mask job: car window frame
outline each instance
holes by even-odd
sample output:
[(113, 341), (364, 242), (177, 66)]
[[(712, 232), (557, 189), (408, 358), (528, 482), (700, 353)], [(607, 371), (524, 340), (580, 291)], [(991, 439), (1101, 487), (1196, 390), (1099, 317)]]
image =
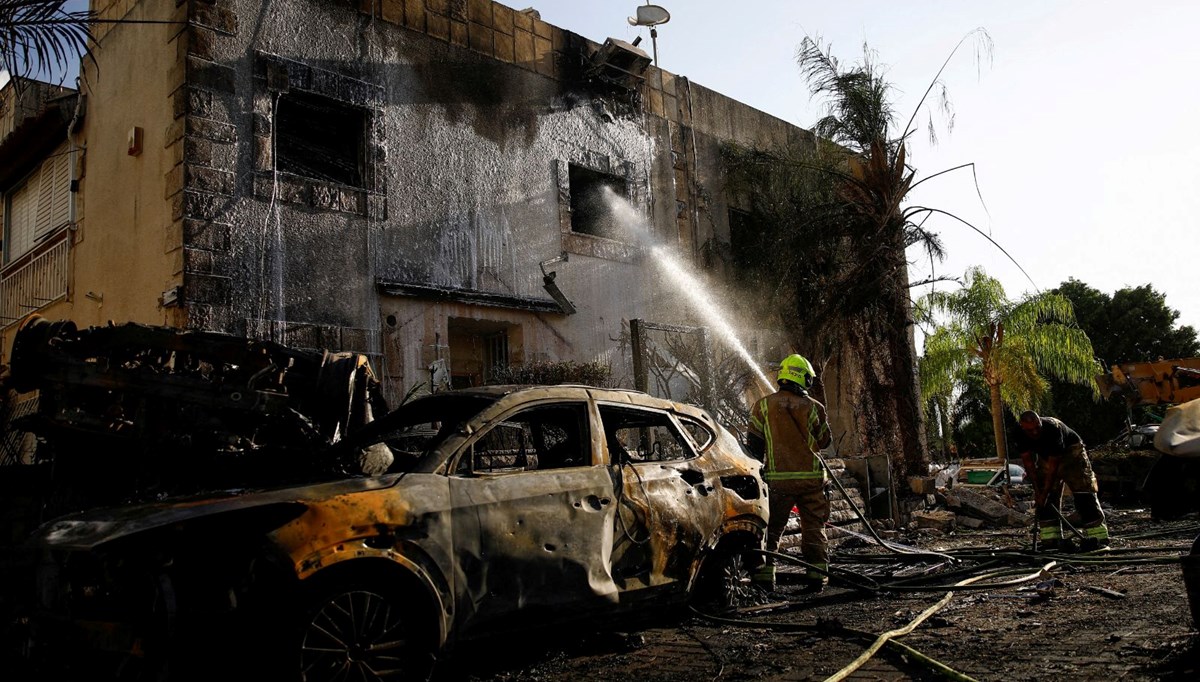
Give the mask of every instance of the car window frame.
[[(691, 442), (698, 457), (714, 445), (717, 440), (717, 434), (713, 428), (706, 424), (699, 418), (690, 415), (671, 412), (670, 414), (674, 417), (678, 423), (681, 430)], [(696, 443), (692, 437), (691, 432), (687, 429), (685, 424), (689, 422), (695, 424), (699, 427), (708, 435), (707, 441), (703, 444)]]
[[(469, 424), (470, 435), (456, 447), (447, 459), (445, 466), (445, 476), (469, 478), (499, 477), (525, 474), (529, 475), (581, 470), (601, 465), (593, 444), (592, 434), (595, 429), (594, 418), (590, 400), (585, 397), (571, 398), (546, 398), (519, 403), (499, 412), (482, 423)], [(583, 429), (580, 440), (586, 447), (590, 462), (571, 467), (558, 467), (542, 469), (515, 469), (510, 471), (474, 472), (473, 447), (493, 429), (511, 422), (511, 418), (526, 410), (554, 405), (578, 405), (584, 414)], [(468, 458), (470, 469), (465, 472), (459, 470), (464, 457)]]
[[(665, 415), (682, 439), (683, 445), (691, 455), (680, 459), (654, 460), (635, 460), (631, 459), (627, 462), (632, 465), (657, 464), (667, 464), (693, 461), (701, 457), (702, 453), (678, 420), (677, 415), (672, 409), (603, 400), (596, 400), (596, 416), (599, 420), (599, 432), (607, 450), (607, 439), (602, 411), (606, 408), (621, 410), (655, 413)], [(621, 464), (613, 460), (613, 453), (608, 452), (609, 461), (614, 464)]]

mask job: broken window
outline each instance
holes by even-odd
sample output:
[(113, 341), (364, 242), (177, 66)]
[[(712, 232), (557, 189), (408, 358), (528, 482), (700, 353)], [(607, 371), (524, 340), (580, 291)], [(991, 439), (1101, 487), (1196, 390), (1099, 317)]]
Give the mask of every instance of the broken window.
[(357, 187), (365, 186), (363, 165), (368, 113), (365, 109), (312, 93), (293, 91), (281, 95), (278, 102), (275, 122), (276, 136), (276, 168), (281, 171), (318, 180)]
[(571, 219), (571, 228), (573, 232), (614, 239), (620, 239), (619, 222), (613, 219), (613, 213), (609, 202), (613, 196), (623, 199), (627, 196), (627, 186), (624, 178), (594, 170), (574, 164), (569, 164), (569, 184)]
[(522, 411), (489, 429), (472, 447), (470, 456), (459, 463), (459, 473), (466, 473), (465, 466), (469, 464), (470, 472), (492, 474), (565, 468), (591, 465), (589, 438), (585, 438), (587, 419), (586, 405), (580, 403), (538, 407)]
[(686, 431), (699, 451), (703, 451), (714, 442), (715, 437), (712, 431), (707, 427), (701, 423), (693, 419), (681, 416), (676, 417)]
[(763, 258), (763, 251), (767, 246), (764, 240), (764, 231), (751, 212), (731, 208), (729, 212), (730, 245), (734, 267), (742, 273)]
[(662, 412), (602, 406), (600, 412), (606, 440), (612, 461), (618, 463), (626, 461), (635, 462), (651, 462), (684, 460), (695, 456), (669, 415)]

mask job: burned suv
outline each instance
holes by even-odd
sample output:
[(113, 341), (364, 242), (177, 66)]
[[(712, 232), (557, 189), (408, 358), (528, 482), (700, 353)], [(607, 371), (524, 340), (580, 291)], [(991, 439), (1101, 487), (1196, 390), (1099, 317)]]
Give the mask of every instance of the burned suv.
[[(416, 398), (329, 446), (330, 460), (374, 463), (375, 470), (282, 487), (223, 491), (80, 511), (45, 523), (34, 538), (43, 551), (37, 589), (41, 604), (31, 637), (46, 658), (149, 678), (227, 676), (235, 659), (271, 679), (371, 679), (420, 674), (463, 637), (516, 626), (539, 625), (684, 600), (741, 550), (760, 548), (767, 517), (766, 491), (756, 461), (745, 455), (733, 435), (700, 409), (631, 391), (565, 386), (501, 386), (445, 392)], [(56, 655), (65, 642), (90, 654)]]

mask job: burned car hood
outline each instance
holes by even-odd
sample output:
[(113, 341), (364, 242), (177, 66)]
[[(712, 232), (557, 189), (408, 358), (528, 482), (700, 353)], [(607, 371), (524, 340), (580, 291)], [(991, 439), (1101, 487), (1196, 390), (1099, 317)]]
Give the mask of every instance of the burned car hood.
[(33, 541), (47, 548), (65, 550), (91, 550), (110, 542), (156, 529), (240, 511), (254, 509), (274, 512), (270, 515), (281, 523), (302, 513), (307, 507), (305, 500), (315, 500), (337, 495), (385, 488), (395, 484), (401, 475), (395, 474), (390, 476), (349, 479), (318, 484), (263, 491), (227, 491), (216, 495), (83, 511), (60, 517), (46, 523), (35, 533)]

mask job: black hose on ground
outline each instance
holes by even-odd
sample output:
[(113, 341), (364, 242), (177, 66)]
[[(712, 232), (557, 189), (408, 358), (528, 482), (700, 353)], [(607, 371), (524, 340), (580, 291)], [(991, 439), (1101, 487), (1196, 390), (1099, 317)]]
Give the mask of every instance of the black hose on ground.
[(892, 552), (898, 554), (936, 556), (952, 562), (957, 560), (945, 554), (915, 548), (887, 541), (880, 537), (863, 513), (853, 501), (834, 473), (820, 454), (814, 452), (813, 456), (818, 460), (823, 468), (829, 475), (837, 488), (856, 515), (879, 545)]
[[(766, 630), (777, 632), (812, 632), (828, 636), (860, 639), (869, 642), (876, 640), (878, 635), (869, 632), (847, 627), (837, 623), (819, 621), (815, 624), (760, 621), (719, 616), (702, 612), (691, 606), (691, 611), (697, 616), (716, 624), (744, 628)], [(896, 640), (890, 639), (885, 643), (903, 656), (907, 656), (933, 670), (951, 679), (960, 680), (973, 680), (971, 678), (959, 673), (943, 663)]]
[[(837, 567), (823, 569), (790, 554), (765, 550), (747, 550), (747, 552), (780, 559), (805, 568), (809, 571), (822, 574), (842, 585), (871, 593), (890, 592), (932, 592), (960, 590), (984, 590), (1010, 586), (1019, 582), (1008, 581), (1003, 583), (977, 583), (950, 585), (908, 585), (896, 583), (880, 583), (872, 578), (849, 570)], [(1002, 577), (1010, 575), (1028, 575), (1028, 567), (1016, 567), (992, 571), (985, 575), (989, 577)], [(1046, 561), (1046, 557), (1042, 557), (1039, 563)], [(1049, 566), (1054, 566), (1056, 562), (1050, 561)]]
[[(913, 656), (914, 660), (954, 679), (967, 680), (971, 678), (922, 653), (893, 641), (895, 637), (906, 635), (928, 617), (948, 603), (955, 590), (967, 589), (984, 580), (1013, 574), (1013, 570), (1009, 569), (982, 574), (962, 580), (946, 589), (946, 593), (940, 601), (927, 609), (904, 628), (889, 631), (878, 636), (844, 627), (839, 624), (833, 626), (819, 622), (814, 624), (779, 623), (722, 617), (703, 613), (693, 608), (693, 612), (707, 619), (730, 625), (780, 631), (814, 631), (874, 638), (874, 643), (864, 653), (829, 679), (842, 680), (850, 675), (875, 654), (882, 647), (890, 644)], [(1055, 566), (1054, 562), (1049, 562), (1030, 575), (1027, 570), (1020, 570), (1023, 577), (1001, 584), (1006, 586), (1028, 582), (1044, 576)], [(773, 552), (764, 552), (770, 556), (774, 556), (806, 566), (812, 566), (789, 555)], [(990, 584), (984, 587), (992, 588), (999, 585)]]

